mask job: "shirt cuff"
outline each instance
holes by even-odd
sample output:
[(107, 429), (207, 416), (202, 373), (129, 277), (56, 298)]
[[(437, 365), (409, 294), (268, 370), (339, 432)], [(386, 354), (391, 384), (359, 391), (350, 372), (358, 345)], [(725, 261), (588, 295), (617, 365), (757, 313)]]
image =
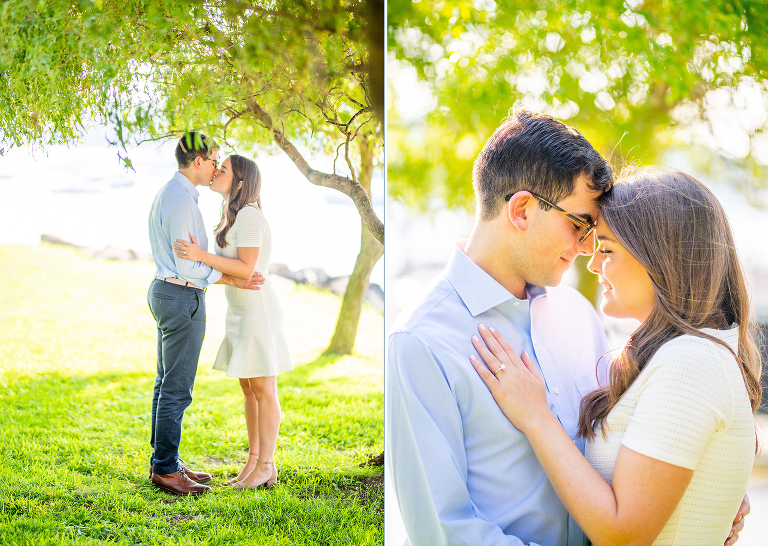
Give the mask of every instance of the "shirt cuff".
[(204, 287), (207, 287), (208, 285), (215, 284), (221, 278), (222, 274), (223, 273), (215, 269), (212, 269), (212, 271), (210, 275), (206, 278), (206, 283)]

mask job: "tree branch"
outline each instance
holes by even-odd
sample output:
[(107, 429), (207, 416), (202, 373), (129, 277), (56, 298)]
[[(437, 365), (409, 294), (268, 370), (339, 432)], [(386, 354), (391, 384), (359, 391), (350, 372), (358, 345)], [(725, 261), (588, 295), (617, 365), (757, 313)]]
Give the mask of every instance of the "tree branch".
[(347, 132), (345, 143), (345, 159), (351, 174), (353, 182), (358, 183), (355, 172), (354, 167), (349, 157), (349, 145), (350, 141), (355, 135), (350, 136)]
[(383, 223), (377, 216), (372, 207), (371, 201), (366, 191), (361, 184), (348, 178), (333, 174), (323, 173), (312, 168), (298, 150), (286, 137), (284, 133), (274, 126), (272, 118), (252, 96), (246, 103), (256, 119), (268, 129), (277, 145), (288, 155), (303, 175), (312, 183), (316, 185), (335, 189), (347, 195), (351, 198), (367, 228), (378, 241), (384, 244), (384, 228)]
[(139, 146), (144, 143), (148, 142), (165, 141), (174, 138), (178, 138), (184, 131), (176, 130), (178, 131), (172, 131), (154, 136), (152, 136), (136, 141), (136, 145)]
[(238, 119), (251, 110), (245, 109), (247, 110), (242, 110), (233, 114), (230, 118), (225, 124), (223, 128), (223, 139), (226, 143), (226, 137), (227, 131), (231, 123)]
[(338, 159), (341, 147), (345, 146), (346, 143), (341, 143), (336, 149), (336, 154), (334, 158), (333, 165), (333, 173), (335, 176), (336, 172), (336, 162)]

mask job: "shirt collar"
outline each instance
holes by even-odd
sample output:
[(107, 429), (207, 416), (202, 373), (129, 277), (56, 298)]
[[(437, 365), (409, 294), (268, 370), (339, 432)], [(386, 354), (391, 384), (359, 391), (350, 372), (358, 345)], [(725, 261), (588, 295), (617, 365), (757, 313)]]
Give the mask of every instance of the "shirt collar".
[[(517, 301), (528, 301), (519, 300), (462, 252), (457, 246), (454, 247), (446, 269), (446, 276), (472, 315), (474, 317), (508, 300)], [(526, 291), (530, 299), (545, 293), (545, 289), (531, 285), (526, 285)]]
[(184, 175), (178, 171), (173, 174), (172, 180), (179, 182), (185, 190), (190, 196), (193, 200), (200, 195), (194, 184)]

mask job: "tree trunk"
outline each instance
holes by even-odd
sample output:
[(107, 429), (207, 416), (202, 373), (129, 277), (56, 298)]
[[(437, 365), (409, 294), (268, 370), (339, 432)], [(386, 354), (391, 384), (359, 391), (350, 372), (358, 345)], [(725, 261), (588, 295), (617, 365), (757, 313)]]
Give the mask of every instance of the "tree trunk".
[(385, 0), (368, 0), (368, 19), (367, 23), (369, 68), (368, 76), (371, 98), (371, 104), (383, 128), (385, 103), (384, 97), (386, 84), (385, 79), (385, 46), (386, 42), (385, 27), (385, 15), (386, 11)]
[[(326, 353), (350, 354), (353, 349), (365, 294), (368, 288), (370, 273), (383, 254), (385, 248), (371, 233), (366, 226), (365, 222), (361, 222), (361, 247), (358, 255), (344, 295), (334, 334)], [(360, 142), (361, 166), (359, 180), (370, 198), (373, 167), (373, 155), (366, 136), (361, 136)]]

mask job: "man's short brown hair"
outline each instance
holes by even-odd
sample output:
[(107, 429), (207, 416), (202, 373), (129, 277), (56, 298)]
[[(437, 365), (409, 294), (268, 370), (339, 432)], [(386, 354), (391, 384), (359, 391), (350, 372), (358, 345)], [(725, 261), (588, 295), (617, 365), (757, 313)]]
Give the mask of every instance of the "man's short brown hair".
[[(504, 196), (525, 190), (536, 193), (555, 203), (573, 194), (578, 176), (585, 175), (589, 180), (588, 185), (592, 190), (606, 192), (613, 186), (613, 175), (611, 167), (579, 132), (550, 116), (518, 109), (511, 114), (486, 142), (474, 164), (473, 181), (479, 218), (485, 222), (497, 217), (504, 205)], [(540, 202), (540, 206), (546, 210), (549, 206)]]
[(179, 168), (187, 168), (195, 158), (199, 156), (206, 158), (216, 149), (216, 145), (214, 141), (200, 132), (192, 131), (184, 134), (178, 141), (175, 151), (175, 155)]

